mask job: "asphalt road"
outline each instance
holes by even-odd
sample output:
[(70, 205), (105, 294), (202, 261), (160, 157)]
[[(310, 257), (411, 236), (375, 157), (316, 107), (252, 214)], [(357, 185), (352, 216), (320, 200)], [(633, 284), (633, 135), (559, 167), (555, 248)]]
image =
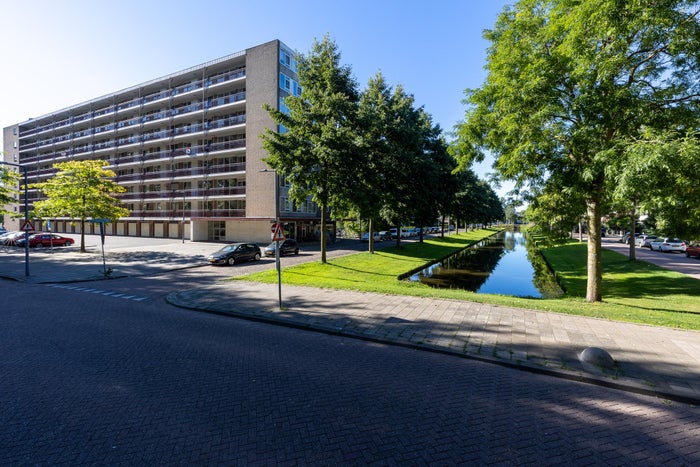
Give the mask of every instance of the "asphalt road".
[(482, 362), (179, 309), (165, 303), (162, 293), (218, 268), (196, 268), (146, 280), (134, 278), (108, 282), (131, 291), (128, 298), (26, 283), (0, 283), (5, 299), (0, 315), (0, 465), (152, 465), (156, 464), (295, 465), (378, 465), (475, 464), (700, 465), (700, 416), (696, 407), (500, 367)]
[[(648, 248), (635, 247), (635, 259), (644, 261), (700, 279), (700, 259), (686, 257), (684, 253), (652, 251)], [(604, 237), (602, 243), (604, 247), (618, 252), (627, 256), (630, 254), (630, 245), (622, 243), (620, 237)]]

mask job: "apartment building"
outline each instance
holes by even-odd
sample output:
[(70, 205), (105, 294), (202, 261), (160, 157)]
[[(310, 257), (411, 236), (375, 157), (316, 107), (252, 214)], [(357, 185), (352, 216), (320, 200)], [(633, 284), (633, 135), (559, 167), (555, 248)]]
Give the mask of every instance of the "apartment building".
[[(287, 235), (300, 240), (316, 239), (320, 234), (320, 211), (310, 200), (301, 207), (289, 202), (284, 181), (261, 160), (266, 157), (259, 134), (268, 128), (276, 128), (262, 104), (282, 109), (284, 96), (300, 93), (293, 51), (276, 40), (163, 77), (4, 128), (4, 161), (25, 167), (29, 184), (46, 180), (55, 173), (54, 164), (61, 161), (99, 159), (116, 174), (115, 181), (127, 189), (119, 197), (131, 215), (105, 226), (107, 234), (152, 237), (185, 238), (197, 241), (270, 241), (270, 221), (278, 217), (284, 223)], [(35, 220), (35, 229), (52, 231), (79, 234), (79, 224), (60, 218)], [(27, 195), (29, 213), (42, 193), (30, 188)], [(19, 205), (9, 208), (23, 217), (25, 197), (22, 193)], [(18, 229), (22, 219), (10, 219), (6, 216), (6, 228)], [(97, 224), (89, 224), (85, 233), (99, 233)]]

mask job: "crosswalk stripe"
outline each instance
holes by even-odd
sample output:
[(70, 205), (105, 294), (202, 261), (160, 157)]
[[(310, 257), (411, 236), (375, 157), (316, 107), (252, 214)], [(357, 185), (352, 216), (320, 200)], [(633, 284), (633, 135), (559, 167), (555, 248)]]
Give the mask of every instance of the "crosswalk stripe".
[(80, 286), (74, 286), (63, 284), (46, 284), (50, 287), (63, 289), (89, 293), (98, 294), (111, 297), (135, 301), (143, 301), (149, 298), (144, 296), (127, 295), (123, 293), (119, 293), (115, 291), (100, 289), (89, 288)]

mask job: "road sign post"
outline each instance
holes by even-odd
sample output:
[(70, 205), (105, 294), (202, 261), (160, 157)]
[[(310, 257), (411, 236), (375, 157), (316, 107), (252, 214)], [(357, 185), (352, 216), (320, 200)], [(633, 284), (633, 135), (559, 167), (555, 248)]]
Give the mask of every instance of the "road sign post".
[(101, 247), (103, 263), (103, 274), (107, 275), (106, 261), (104, 252), (105, 234), (104, 224), (111, 222), (110, 219), (93, 219), (89, 221), (92, 223), (98, 223), (100, 228)]
[(271, 227), (272, 235), (272, 239), (275, 243), (275, 254), (276, 268), (278, 280), (278, 296), (279, 308), (282, 309), (281, 288), (281, 276), (280, 253), (280, 241), (284, 241), (285, 237), (283, 227), (280, 222), (274, 222)]

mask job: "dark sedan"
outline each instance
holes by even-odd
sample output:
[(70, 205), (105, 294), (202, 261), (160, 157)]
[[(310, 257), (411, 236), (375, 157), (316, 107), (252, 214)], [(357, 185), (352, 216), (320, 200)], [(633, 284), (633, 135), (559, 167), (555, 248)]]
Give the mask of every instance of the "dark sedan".
[(261, 251), (258, 245), (251, 243), (234, 243), (224, 247), (208, 256), (208, 262), (211, 264), (225, 264), (232, 265), (238, 263), (249, 261), (258, 261), (261, 257)]
[[(299, 254), (299, 247), (297, 241), (293, 239), (287, 239), (280, 243), (280, 255), (295, 254)], [(264, 254), (267, 256), (275, 256), (276, 242), (272, 242), (271, 244), (267, 246), (264, 250)]]

